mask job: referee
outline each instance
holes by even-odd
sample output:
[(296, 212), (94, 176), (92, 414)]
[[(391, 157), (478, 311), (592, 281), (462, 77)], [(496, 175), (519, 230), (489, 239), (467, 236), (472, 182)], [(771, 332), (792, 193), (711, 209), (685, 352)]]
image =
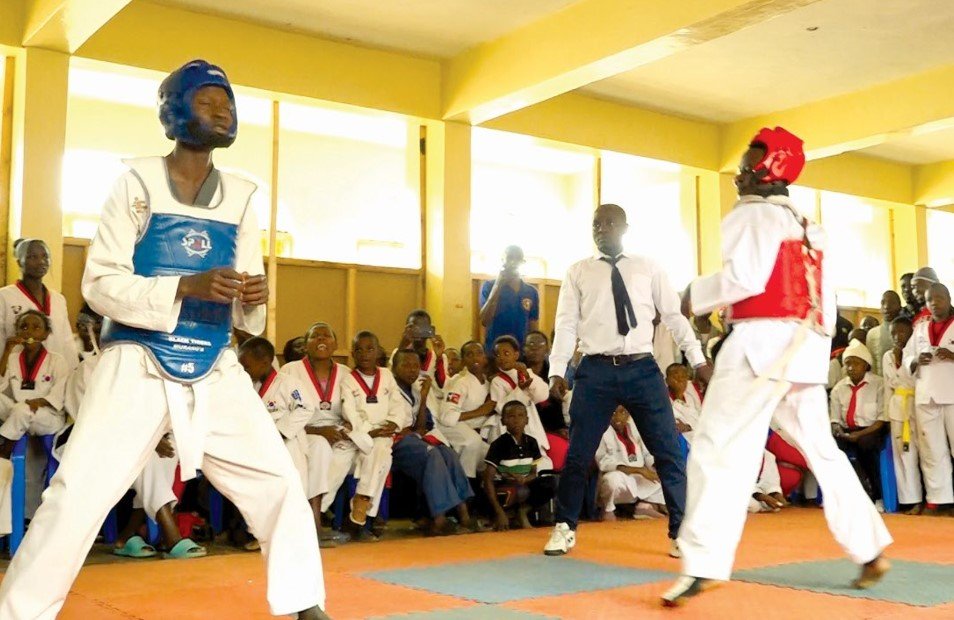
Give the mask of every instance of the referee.
[(583, 357), (575, 376), (575, 387), (570, 408), (570, 443), (565, 465), (561, 473), (557, 495), (556, 525), (544, 550), (545, 555), (564, 555), (576, 544), (575, 531), (583, 500), (586, 472), (616, 407), (622, 404), (630, 413), (645, 444), (654, 458), (669, 512), (670, 556), (680, 557), (676, 540), (684, 511), (686, 495), (686, 472), (667, 389), (653, 356), (653, 321), (657, 312), (694, 368), (698, 379), (707, 382), (712, 372), (688, 321), (680, 312), (680, 299), (660, 266), (647, 258), (623, 252), (622, 239), (628, 228), (625, 211), (615, 204), (602, 204), (595, 212), (591, 231), (599, 253), (570, 266), (561, 288), (555, 320), (555, 337), (550, 359), (550, 392), (561, 400), (569, 389), (564, 375), (577, 343)]

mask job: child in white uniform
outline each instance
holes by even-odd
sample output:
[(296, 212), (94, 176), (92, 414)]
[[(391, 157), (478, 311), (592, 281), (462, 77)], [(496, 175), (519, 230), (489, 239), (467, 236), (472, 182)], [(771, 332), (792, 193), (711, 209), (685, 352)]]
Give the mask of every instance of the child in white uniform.
[[(511, 336), (501, 336), (494, 342), (494, 351), (498, 373), (490, 381), (490, 399), (497, 403), (496, 410), (498, 414), (502, 414), (503, 405), (514, 400), (521, 402), (527, 408), (528, 422), (524, 432), (535, 439), (543, 456), (536, 469), (540, 472), (553, 470), (552, 462), (546, 453), (550, 446), (545, 430), (536, 408), (536, 403), (546, 401), (550, 393), (547, 383), (519, 362), (520, 350), (519, 343)], [(502, 421), (502, 415), (492, 416), (485, 422), (482, 433), (490, 443), (506, 431)]]
[(694, 387), (690, 385), (688, 368), (681, 364), (672, 364), (665, 370), (666, 382), (668, 387), (677, 429), (681, 433), (688, 443), (692, 443), (693, 430), (698, 424), (701, 411), (701, 401), (698, 397)]
[(923, 489), (919, 464), (918, 433), (915, 410), (915, 381), (909, 370), (903, 363), (903, 351), (913, 332), (911, 320), (902, 316), (894, 319), (889, 326), (893, 347), (885, 352), (881, 365), (885, 391), (884, 400), (891, 428), (894, 468), (897, 483), (899, 504), (906, 506), (905, 511), (910, 514), (919, 514), (923, 498)]
[(441, 404), (437, 422), (438, 426), (458, 454), (463, 468), (468, 478), (476, 478), (478, 470), (482, 468), (483, 462), (489, 447), (478, 432), (491, 414), (496, 414), (496, 402), (489, 398), (489, 383), (486, 376), (487, 358), (482, 344), (476, 341), (470, 341), (461, 346), (462, 362), (465, 367), (445, 384), (445, 397)]
[[(0, 422), (0, 456), (3, 460), (0, 469), (0, 535), (12, 532), (12, 506), (11, 487), (13, 471), (10, 459), (15, 445), (24, 435), (54, 435), (66, 426), (65, 416), (62, 411), (65, 385), (69, 372), (66, 362), (58, 354), (45, 350), (44, 343), (50, 332), (50, 318), (35, 309), (21, 312), (16, 321), (16, 335), (7, 340), (0, 366)], [(28, 493), (36, 497), (42, 491), (42, 475), (27, 476)], [(39, 472), (45, 471), (42, 465), (38, 465)]]
[(913, 333), (904, 350), (904, 364), (912, 373), (915, 379), (916, 424), (918, 429), (920, 462), (928, 505), (925, 512), (934, 512), (938, 504), (954, 504), (954, 488), (952, 484), (952, 446), (954, 442), (954, 327), (954, 313), (951, 309), (949, 290), (944, 285), (935, 283), (928, 290), (925, 296), (931, 318), (916, 322)]
[(50, 336), (50, 318), (37, 310), (28, 310), (18, 315), (16, 323), (16, 335), (8, 339), (0, 366), (0, 419), (3, 423), (0, 427), (0, 436), (3, 442), (0, 446), (0, 457), (9, 459), (14, 445), (23, 435), (53, 435), (67, 424), (63, 410), (66, 383), (70, 373), (68, 364), (60, 355), (45, 348), (44, 341)]
[(351, 537), (346, 533), (321, 530), (321, 514), (329, 509), (346, 477), (353, 470), (359, 451), (349, 435), (352, 429), (343, 416), (341, 382), (351, 372), (348, 367), (335, 362), (332, 356), (337, 347), (336, 334), (327, 323), (317, 322), (310, 326), (305, 336), (305, 357), (285, 365), (279, 374), (288, 377), (301, 387), (301, 394), (304, 404), (310, 415), (301, 433), (301, 444), (304, 452), (307, 477), (306, 495), (309, 499), (321, 546), (330, 547), (347, 542)]
[(355, 336), (352, 348), (355, 369), (342, 380), (343, 415), (353, 429), (349, 434), (353, 441), (358, 437), (371, 438), (370, 443), (365, 439), (357, 440), (360, 450), (355, 466), (355, 476), (358, 480), (355, 496), (352, 500), (350, 520), (356, 525), (364, 525), (369, 517), (376, 517), (392, 460), (393, 435), (406, 426), (406, 408), (392, 373), (387, 368), (379, 368), (376, 364), (378, 349), (378, 339), (372, 332), (362, 331)]
[(51, 290), (41, 282), (49, 271), (51, 254), (48, 245), (40, 239), (22, 239), (16, 245), (14, 254), (21, 271), (21, 279), (13, 284), (0, 288), (0, 341), (5, 342), (11, 337), (15, 336), (15, 321), (20, 314), (29, 309), (37, 310), (50, 318), (51, 324), (51, 332), (45, 344), (47, 350), (59, 354), (67, 364), (69, 369), (75, 368), (79, 362), (78, 352), (71, 327), (65, 298), (60, 292)]
[(610, 425), (602, 438), (595, 457), (602, 475), (599, 488), (599, 499), (604, 508), (604, 520), (613, 520), (617, 504), (635, 504), (634, 519), (662, 518), (667, 514), (661, 485), (658, 476), (653, 468), (653, 458), (645, 447), (632, 419), (628, 412), (620, 405), (613, 414)]

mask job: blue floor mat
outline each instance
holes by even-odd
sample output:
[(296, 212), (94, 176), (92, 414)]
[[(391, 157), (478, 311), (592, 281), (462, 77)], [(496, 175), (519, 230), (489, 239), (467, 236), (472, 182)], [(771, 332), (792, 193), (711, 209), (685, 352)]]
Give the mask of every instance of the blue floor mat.
[(954, 565), (949, 565), (896, 560), (892, 560), (892, 569), (879, 584), (868, 590), (855, 590), (850, 585), (859, 573), (860, 567), (846, 560), (797, 563), (739, 571), (732, 578), (743, 581), (857, 598), (862, 598), (929, 607), (954, 601)]
[(662, 571), (639, 569), (565, 558), (555, 558), (538, 555), (530, 555), (497, 560), (369, 572), (363, 576), (387, 583), (459, 597), (484, 603), (499, 603), (530, 598), (598, 590), (663, 581), (673, 578), (674, 574)]

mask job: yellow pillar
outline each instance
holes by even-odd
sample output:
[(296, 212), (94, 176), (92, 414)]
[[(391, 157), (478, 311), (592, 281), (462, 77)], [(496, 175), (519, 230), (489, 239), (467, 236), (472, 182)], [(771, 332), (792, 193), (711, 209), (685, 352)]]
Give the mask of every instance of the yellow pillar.
[(928, 254), (927, 217), (927, 208), (921, 205), (914, 206), (914, 235), (910, 238), (916, 240), (917, 264), (911, 271), (913, 271), (923, 266), (928, 266), (929, 259)]
[[(60, 290), (62, 271), (62, 246), (61, 173), (65, 141), (69, 64), (69, 54), (28, 47), (18, 58), (15, 84), (14, 127), (14, 156), (8, 251), (14, 239), (21, 237), (40, 238), (47, 242), (52, 252), (52, 267), (46, 283), (53, 288)], [(12, 282), (20, 275), (13, 261), (7, 272), (7, 281)]]
[[(892, 227), (891, 231), (894, 273), (895, 281), (904, 273), (913, 272), (920, 266), (927, 264), (927, 247), (925, 242), (922, 246), (922, 239), (918, 226), (918, 210), (923, 211), (923, 207), (916, 207), (908, 205), (901, 205), (892, 209), (891, 216)], [(926, 226), (923, 230), (924, 239), (926, 243)], [(893, 283), (897, 287), (897, 281)], [(923, 215), (920, 219), (924, 221)]]
[(427, 125), (426, 164), (426, 262), (425, 266), (426, 307), (439, 331), (449, 346), (457, 346), (470, 339), (472, 332), (472, 309), (473, 299), (470, 266), (471, 145), (471, 127), (467, 124), (434, 122)]
[(721, 221), (733, 208), (737, 200), (737, 194), (734, 184), (734, 174), (718, 173), (706, 170), (690, 169), (698, 177), (698, 260), (701, 274), (711, 273), (722, 268), (721, 236)]

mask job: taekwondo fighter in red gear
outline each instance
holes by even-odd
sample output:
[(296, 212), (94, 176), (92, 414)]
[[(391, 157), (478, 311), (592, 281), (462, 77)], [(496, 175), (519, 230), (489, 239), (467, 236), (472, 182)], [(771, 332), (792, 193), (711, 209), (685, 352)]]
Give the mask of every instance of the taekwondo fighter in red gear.
[(787, 191), (805, 164), (801, 140), (782, 128), (763, 129), (752, 139), (735, 180), (740, 199), (722, 225), (723, 271), (694, 280), (683, 301), (697, 315), (729, 306), (728, 319), (733, 327), (722, 348), (706, 396), (689, 457), (687, 512), (677, 540), (683, 554), (682, 575), (663, 597), (664, 605), (677, 605), (708, 587), (730, 578), (735, 553), (746, 518), (746, 506), (758, 476), (769, 425), (774, 415), (781, 428), (795, 441), (825, 492), (824, 510), (830, 530), (847, 555), (862, 568), (854, 586), (862, 588), (873, 586), (890, 567), (882, 552), (893, 540), (844, 454), (838, 448), (831, 433), (825, 388), (831, 337), (835, 326), (836, 312), (834, 291), (824, 272), (824, 230), (802, 217), (794, 208)]

